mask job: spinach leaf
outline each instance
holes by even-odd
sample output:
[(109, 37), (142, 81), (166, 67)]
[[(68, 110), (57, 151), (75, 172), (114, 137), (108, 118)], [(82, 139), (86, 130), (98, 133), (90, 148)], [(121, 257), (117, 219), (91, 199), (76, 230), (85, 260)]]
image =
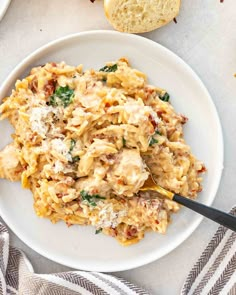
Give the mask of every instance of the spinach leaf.
[(73, 139), (71, 139), (71, 142), (69, 152), (72, 152), (76, 144), (76, 141)]
[(102, 228), (100, 228), (96, 230), (95, 233), (96, 234), (98, 234), (102, 232)]
[(94, 207), (98, 204), (95, 203), (100, 199), (105, 199), (105, 198), (100, 196), (100, 195), (97, 194), (91, 195), (87, 192), (83, 190), (80, 193), (81, 196), (83, 201), (87, 201), (89, 204), (90, 205)]
[(162, 135), (158, 129), (156, 129), (155, 132), (155, 134), (160, 135)]
[(161, 97), (160, 98), (161, 100), (167, 102), (169, 101), (170, 97), (170, 96), (167, 92)]
[(69, 162), (73, 164), (79, 161), (80, 159), (80, 157), (78, 156), (74, 156), (73, 158), (72, 153), (72, 152), (76, 144), (76, 140), (75, 139), (71, 139), (71, 140), (70, 146), (69, 153), (71, 156), (71, 160)]
[(149, 142), (149, 146), (151, 146), (159, 142), (157, 141), (159, 140), (157, 140), (153, 137), (152, 136)]
[(53, 94), (50, 98), (50, 100), (48, 104), (48, 105), (55, 106), (53, 107), (57, 106), (56, 100)]
[(80, 157), (78, 156), (74, 156), (76, 157), (72, 157), (72, 159), (71, 163), (75, 163), (79, 161), (80, 159)]
[(74, 94), (74, 90), (69, 88), (69, 86), (61, 87), (61, 86), (56, 89), (54, 94), (50, 97), (49, 105), (56, 106), (62, 105), (65, 107), (67, 107), (71, 102), (72, 104)]
[(122, 137), (123, 148), (124, 147), (126, 146), (126, 141), (124, 137)]
[(118, 68), (117, 64), (115, 64), (111, 66), (105, 66), (102, 68), (98, 70), (101, 72), (115, 72)]

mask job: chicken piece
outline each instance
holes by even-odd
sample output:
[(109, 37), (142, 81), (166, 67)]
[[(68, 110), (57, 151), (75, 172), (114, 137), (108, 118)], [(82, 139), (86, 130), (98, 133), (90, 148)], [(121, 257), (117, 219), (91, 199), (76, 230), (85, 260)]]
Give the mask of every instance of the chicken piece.
[(149, 175), (149, 172), (145, 168), (146, 166), (138, 151), (133, 149), (132, 150), (124, 149), (117, 155), (116, 162), (108, 173), (107, 178), (108, 183), (109, 183), (116, 194), (131, 197), (136, 193), (137, 193), (142, 186)]
[(17, 153), (15, 146), (12, 143), (8, 145), (0, 152), (0, 178), (5, 178), (11, 181), (18, 181), (20, 180), (23, 169), (18, 158)]
[(94, 139), (94, 141), (89, 147), (87, 153), (80, 158), (80, 160), (78, 168), (78, 176), (80, 177), (89, 175), (94, 164), (95, 158), (101, 157), (103, 155), (108, 155), (117, 153), (117, 149), (113, 143), (106, 142), (108, 141), (98, 139)]

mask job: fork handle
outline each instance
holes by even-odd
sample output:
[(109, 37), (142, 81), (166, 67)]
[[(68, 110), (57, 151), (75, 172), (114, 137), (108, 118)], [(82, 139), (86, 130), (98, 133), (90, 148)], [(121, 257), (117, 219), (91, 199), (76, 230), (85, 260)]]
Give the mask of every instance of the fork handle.
[(193, 200), (181, 196), (177, 194), (175, 194), (172, 200), (191, 209), (192, 210), (212, 220), (236, 232), (236, 216), (223, 212), (219, 210), (199, 203)]

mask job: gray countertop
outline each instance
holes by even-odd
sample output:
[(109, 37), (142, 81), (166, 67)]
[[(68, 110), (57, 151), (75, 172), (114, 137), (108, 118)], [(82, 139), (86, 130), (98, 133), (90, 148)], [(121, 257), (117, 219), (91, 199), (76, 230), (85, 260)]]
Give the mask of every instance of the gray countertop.
[[(180, 14), (177, 18), (178, 24), (172, 23), (158, 30), (143, 35), (166, 46), (185, 60), (201, 78), (211, 94), (219, 113), (224, 133), (225, 151), (224, 170), (220, 186), (213, 206), (227, 211), (235, 204), (236, 194), (235, 182), (236, 172), (236, 80), (233, 76), (236, 71), (236, 0), (225, 0), (223, 4), (218, 0), (206, 0), (202, 1), (190, 0), (183, 0)], [(62, 36), (69, 34), (87, 30), (100, 29), (112, 29), (104, 16), (102, 1), (98, 0), (93, 4), (88, 0), (72, 0), (68, 1), (60, 0), (12, 0), (6, 15), (0, 24), (0, 83), (2, 83), (11, 70), (26, 56), (34, 50), (48, 42)], [(166, 295), (179, 294), (182, 285), (193, 264), (199, 256), (217, 227), (214, 223), (204, 219), (195, 232), (180, 246), (174, 251), (157, 261), (145, 266), (132, 270), (117, 273), (118, 276), (122, 277), (147, 289), (152, 294)], [(48, 273), (66, 271), (70, 269), (53, 262), (41, 256), (32, 250), (11, 233), (11, 244), (23, 250), (31, 261), (36, 272), (41, 273)]]

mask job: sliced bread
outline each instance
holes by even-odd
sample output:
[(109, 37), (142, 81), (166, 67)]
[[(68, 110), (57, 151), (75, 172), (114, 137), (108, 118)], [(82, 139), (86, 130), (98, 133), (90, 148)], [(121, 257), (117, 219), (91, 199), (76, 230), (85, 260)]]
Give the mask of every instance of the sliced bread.
[(114, 28), (119, 31), (133, 33), (141, 33), (151, 31), (164, 25), (168, 23), (172, 20), (178, 15), (180, 6), (180, 0), (147, 0), (149, 1), (141, 0), (104, 0), (104, 7), (106, 16)]

